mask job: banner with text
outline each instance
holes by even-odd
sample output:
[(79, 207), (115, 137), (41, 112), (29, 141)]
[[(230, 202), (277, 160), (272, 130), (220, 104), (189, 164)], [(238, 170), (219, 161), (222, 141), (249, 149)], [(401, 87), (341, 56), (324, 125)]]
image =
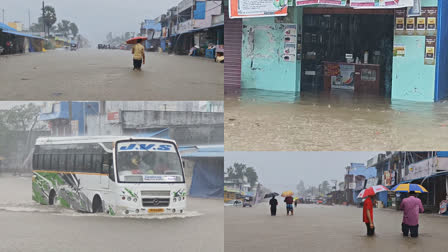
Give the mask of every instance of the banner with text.
[(288, 0), (229, 0), (229, 18), (242, 18), (259, 17), (282, 16), (286, 16), (287, 14)]

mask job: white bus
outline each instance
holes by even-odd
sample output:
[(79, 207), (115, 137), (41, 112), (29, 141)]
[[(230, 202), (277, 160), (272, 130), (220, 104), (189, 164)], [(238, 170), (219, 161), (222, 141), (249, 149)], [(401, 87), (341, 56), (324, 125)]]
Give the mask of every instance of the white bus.
[(84, 212), (105, 212), (112, 215), (118, 214), (183, 213), (186, 206), (186, 191), (183, 164), (176, 143), (170, 140), (151, 138), (138, 138), (118, 136), (116, 137), (109, 136), (105, 137), (59, 137), (37, 138), (33, 156), (33, 177), (32, 181), (33, 199), (41, 204), (58, 205)]

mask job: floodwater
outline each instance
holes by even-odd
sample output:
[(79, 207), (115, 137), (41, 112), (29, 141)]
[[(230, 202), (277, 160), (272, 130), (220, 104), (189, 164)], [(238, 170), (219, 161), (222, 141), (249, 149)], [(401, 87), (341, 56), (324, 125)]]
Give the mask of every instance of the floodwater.
[(216, 200), (189, 198), (185, 215), (171, 215), (144, 217), (119, 217), (102, 214), (96, 214), (80, 213), (69, 209), (40, 205), (31, 200), (31, 177), (16, 177), (0, 174), (0, 238), (1, 236), (0, 251), (107, 251), (187, 251), (224, 251), (224, 225), (222, 200)]
[(448, 225), (448, 217), (425, 214), (420, 215), (419, 238), (403, 237), (401, 231), (402, 212), (388, 209), (374, 209), (375, 237), (367, 237), (365, 225), (362, 221), (362, 209), (351, 206), (300, 205), (295, 210), (294, 216), (286, 216), (286, 205), (280, 204), (275, 217), (270, 216), (268, 203), (267, 202), (252, 208), (225, 207), (225, 252), (253, 252), (308, 251), (332, 252), (337, 251), (351, 252), (366, 251), (448, 251), (446, 229)]
[(219, 64), (209, 59), (197, 57), (170, 55), (150, 52), (146, 54), (146, 64), (142, 66), (142, 72), (132, 72), (132, 56), (130, 51), (116, 50), (80, 49), (76, 51), (67, 51), (63, 50), (51, 50), (44, 53), (30, 53), (22, 55), (0, 56), (0, 80), (2, 91), (0, 95), (0, 100), (106, 100), (223, 100), (224, 71), (223, 64)]
[(328, 95), (320, 95), (313, 93), (303, 93), (299, 94), (291, 93), (254, 90), (225, 89), (225, 133), (226, 151), (311, 151), (336, 150), (340, 151), (407, 150), (437, 149), (441, 150), (448, 149), (448, 102), (429, 103), (387, 99), (382, 97), (356, 96), (346, 92), (333, 93)]

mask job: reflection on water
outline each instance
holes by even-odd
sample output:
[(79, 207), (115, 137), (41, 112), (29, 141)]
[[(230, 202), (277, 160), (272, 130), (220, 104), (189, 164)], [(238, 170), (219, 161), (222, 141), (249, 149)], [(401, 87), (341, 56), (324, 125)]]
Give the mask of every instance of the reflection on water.
[[(400, 100), (391, 100), (387, 98), (375, 96), (358, 96), (348, 91), (340, 90), (330, 93), (300, 92), (302, 93), (265, 91), (264, 90), (225, 88), (226, 150), (372, 150), (371, 147), (381, 151), (385, 149), (396, 150), (405, 148), (416, 149), (448, 149), (448, 102), (429, 103)], [(264, 147), (257, 145), (263, 143)]]

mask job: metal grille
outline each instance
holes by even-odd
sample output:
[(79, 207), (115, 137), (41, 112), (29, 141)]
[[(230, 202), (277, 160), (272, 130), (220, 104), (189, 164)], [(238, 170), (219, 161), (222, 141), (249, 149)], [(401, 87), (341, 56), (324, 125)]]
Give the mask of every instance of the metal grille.
[(240, 87), (241, 83), (241, 58), (242, 36), (242, 19), (230, 19), (228, 16), (228, 8), (225, 8), (225, 17), (224, 34), (225, 53), (224, 76), (224, 82), (226, 86), (231, 86)]
[(169, 206), (170, 200), (169, 198), (144, 198), (143, 197), (142, 202), (143, 207), (165, 207)]
[(141, 191), (141, 196), (143, 197), (147, 196), (152, 197), (169, 197), (170, 195), (170, 191), (158, 191), (153, 190), (149, 191)]

